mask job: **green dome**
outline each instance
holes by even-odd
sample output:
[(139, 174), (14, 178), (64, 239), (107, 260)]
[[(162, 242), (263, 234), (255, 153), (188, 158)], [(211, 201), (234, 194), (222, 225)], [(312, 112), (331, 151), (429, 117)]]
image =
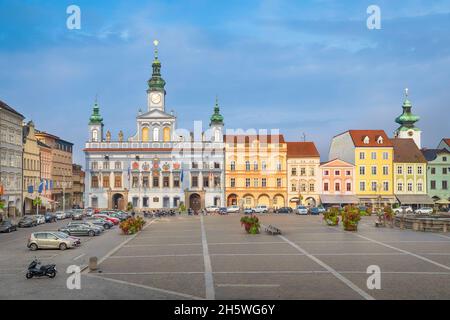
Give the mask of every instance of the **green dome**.
[(220, 113), (220, 109), (219, 107), (217, 97), (216, 99), (216, 103), (214, 108), (214, 112), (210, 119), (211, 120), (211, 124), (219, 124), (223, 125), (224, 118)]
[(406, 99), (403, 104), (402, 109), (403, 107), (403, 112), (400, 116), (395, 119), (396, 123), (400, 124), (402, 127), (413, 128), (415, 123), (420, 120), (420, 117), (415, 115), (411, 112), (412, 106), (411, 102), (407, 99)]
[(161, 76), (161, 63), (158, 58), (158, 51), (156, 45), (155, 47), (155, 54), (154, 59), (152, 65), (153, 73), (152, 71), (152, 76), (148, 81), (149, 92), (150, 91), (160, 91), (165, 92), (165, 86), (166, 82), (165, 81)]
[(102, 124), (103, 119), (100, 114), (99, 110), (99, 106), (97, 102), (95, 102), (92, 115), (91, 115), (89, 124), (91, 125), (96, 124)]

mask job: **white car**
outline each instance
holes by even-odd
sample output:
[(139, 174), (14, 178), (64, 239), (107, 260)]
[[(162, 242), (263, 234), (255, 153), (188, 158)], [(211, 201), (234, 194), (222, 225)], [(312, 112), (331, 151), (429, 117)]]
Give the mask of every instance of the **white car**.
[(307, 215), (308, 213), (308, 208), (305, 206), (297, 206), (296, 210), (296, 214), (301, 215)]
[(41, 224), (45, 224), (45, 219), (44, 215), (34, 215), (34, 217), (36, 221), (36, 222), (38, 225)]
[(66, 219), (66, 214), (63, 212), (56, 212), (55, 215), (57, 220), (61, 220)]
[(210, 207), (206, 207), (206, 211), (209, 213), (214, 213), (219, 211), (219, 208), (215, 206), (208, 206)]
[(244, 210), (244, 214), (251, 214), (255, 213), (255, 209), (251, 208), (245, 208)]
[(255, 207), (254, 212), (257, 213), (268, 213), (269, 209), (267, 205), (259, 205)]
[(410, 214), (414, 212), (412, 208), (410, 207), (412, 206), (401, 206), (398, 208), (393, 209), (394, 213), (397, 214), (401, 214), (405, 212), (408, 214)]
[(227, 207), (227, 213), (239, 213), (240, 211), (240, 207), (236, 205), (231, 206)]
[(433, 208), (429, 207), (422, 207), (420, 208), (415, 210), (415, 213), (418, 214), (432, 214), (433, 212)]

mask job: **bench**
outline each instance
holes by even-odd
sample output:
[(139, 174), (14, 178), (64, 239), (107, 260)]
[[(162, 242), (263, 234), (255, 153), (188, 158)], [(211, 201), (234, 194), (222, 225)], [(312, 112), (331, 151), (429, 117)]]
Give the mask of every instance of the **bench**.
[(274, 235), (280, 235), (282, 234), (281, 230), (271, 225), (270, 225), (265, 228), (265, 230), (266, 232), (271, 234)]

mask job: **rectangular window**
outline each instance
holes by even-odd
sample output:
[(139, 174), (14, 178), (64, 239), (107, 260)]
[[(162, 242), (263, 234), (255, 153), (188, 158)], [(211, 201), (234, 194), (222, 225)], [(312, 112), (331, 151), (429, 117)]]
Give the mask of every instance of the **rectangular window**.
[(300, 168), (300, 176), (305, 176), (306, 174), (306, 169), (304, 168)]
[(436, 174), (436, 168), (431, 168), (431, 174), (434, 175)]
[(245, 167), (246, 171), (250, 171), (250, 162), (248, 161), (245, 162)]
[(254, 171), (258, 171), (259, 169), (258, 164), (259, 163), (255, 161), (253, 165), (254, 167)]
[(423, 192), (423, 184), (419, 182), (417, 185), (417, 191), (419, 192)]
[(259, 180), (256, 178), (254, 178), (253, 181), (254, 186), (256, 189), (259, 185)]
[(413, 167), (412, 166), (408, 166), (407, 169), (407, 173), (408, 175), (412, 175), (413, 173)]
[(383, 160), (389, 160), (389, 153), (387, 152), (383, 152)]
[(410, 181), (407, 185), (407, 190), (408, 192), (412, 192), (413, 190), (413, 185)]
[(366, 191), (366, 186), (365, 182), (361, 181), (360, 184), (360, 191)]
[(263, 161), (262, 164), (262, 170), (265, 171), (266, 171), (267, 167), (267, 165), (265, 161)]
[(216, 162), (214, 162), (214, 169), (220, 169), (220, 163)]
[(309, 191), (311, 192), (315, 192), (315, 184), (311, 183), (309, 186)]
[(335, 170), (334, 175), (336, 176), (340, 176), (340, 170)]
[(230, 187), (234, 188), (235, 186), (235, 178), (231, 178), (230, 181)]
[(144, 175), (142, 179), (142, 184), (143, 188), (149, 188), (149, 177)]
[(351, 175), (351, 171), (349, 170), (346, 171), (346, 176), (350, 176)]
[(372, 192), (376, 192), (377, 190), (377, 182), (372, 182), (371, 185), (371, 190)]
[(198, 169), (198, 163), (196, 162), (192, 162), (192, 168), (194, 169)]
[(377, 156), (376, 157), (376, 152), (372, 152), (371, 154), (371, 158), (372, 160), (376, 160)]
[(315, 169), (314, 168), (310, 168), (309, 172), (310, 176), (315, 176)]
[(383, 166), (383, 175), (389, 175), (389, 166)]
[(154, 182), (152, 184), (153, 188), (159, 188), (159, 177), (153, 177), (152, 181)]
[(336, 192), (340, 192), (340, 183), (335, 183), (335, 190)]
[(365, 153), (364, 152), (360, 152), (359, 157), (360, 160), (365, 160)]
[(198, 176), (192, 176), (192, 180), (191, 185), (193, 188), (197, 188), (198, 186)]
[(385, 181), (384, 183), (383, 181), (383, 191), (388, 192), (389, 190), (389, 182)]
[(236, 167), (235, 161), (232, 161), (230, 165), (230, 169), (231, 171), (235, 171)]
[(448, 182), (444, 180), (443, 182), (442, 180), (442, 188), (443, 190), (447, 190), (448, 188)]
[(282, 187), (282, 179), (281, 178), (277, 178), (277, 187), (280, 188)]
[(115, 175), (115, 182), (114, 184), (115, 188), (122, 188), (122, 176), (120, 175)]
[(281, 163), (277, 163), (277, 164), (276, 168), (278, 172), (281, 171), (282, 171), (282, 164)]
[(324, 191), (327, 191), (328, 193), (329, 189), (329, 183), (325, 182), (324, 185)]
[(292, 168), (291, 170), (291, 174), (292, 176), (296, 176), (297, 174), (297, 169), (296, 168)]
[(262, 178), (262, 184), (261, 182), (262, 187), (266, 187), (267, 185), (267, 179), (266, 178)]
[(422, 175), (423, 173), (423, 167), (422, 166), (418, 166), (417, 169), (417, 174)]
[(295, 183), (291, 185), (291, 192), (296, 192), (297, 190), (296, 191), (297, 187), (296, 189), (296, 184)]
[(92, 176), (91, 179), (91, 188), (98, 188), (99, 186), (99, 180), (97, 176)]
[(403, 167), (401, 166), (397, 166), (397, 173), (398, 175), (402, 175), (403, 173)]
[(163, 186), (164, 188), (168, 188), (170, 187), (169, 176), (164, 176), (163, 179)]
[(143, 207), (146, 208), (149, 206), (149, 199), (148, 197), (144, 197), (143, 200)]
[(179, 188), (180, 186), (180, 177), (177, 175), (176, 174), (173, 178), (173, 187), (175, 188)]
[(436, 181), (432, 180), (430, 182), (430, 189), (432, 190), (436, 190)]
[(402, 192), (403, 190), (403, 183), (399, 182), (397, 185), (397, 190), (398, 192)]
[(448, 171), (448, 169), (446, 168), (442, 168), (442, 174), (446, 175)]
[(103, 176), (103, 188), (109, 188), (110, 186), (110, 179), (109, 175), (107, 176)]
[(324, 176), (329, 176), (329, 170), (324, 170)]
[(103, 162), (103, 168), (104, 170), (108, 170), (109, 168), (109, 162)]
[(362, 166), (358, 169), (360, 169), (359, 172), (360, 170), (360, 175), (365, 175), (365, 168), (366, 167)]
[(250, 178), (246, 178), (245, 182), (246, 188), (249, 188), (250, 186)]
[(203, 187), (208, 188), (209, 188), (209, 178), (207, 177), (203, 177)]
[(371, 170), (371, 174), (373, 175), (377, 175), (377, 167), (376, 166), (372, 166)]
[(351, 192), (352, 190), (352, 185), (349, 181), (347, 184), (346, 182), (346, 190), (347, 192)]
[(139, 177), (137, 176), (133, 176), (132, 179), (132, 188), (138, 188), (139, 184)]

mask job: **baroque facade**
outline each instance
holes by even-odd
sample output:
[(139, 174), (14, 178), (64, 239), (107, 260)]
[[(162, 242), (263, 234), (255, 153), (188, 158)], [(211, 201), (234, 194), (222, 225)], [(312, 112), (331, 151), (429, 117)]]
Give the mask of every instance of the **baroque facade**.
[(86, 166), (85, 206), (95, 208), (124, 209), (130, 205), (136, 210), (162, 209), (177, 208), (183, 205), (197, 211), (209, 206), (224, 206), (224, 170), (223, 120), (217, 100), (208, 129), (196, 128), (193, 132), (177, 128), (177, 119), (173, 112), (166, 113), (166, 83), (161, 74), (161, 63), (158, 57), (158, 51), (155, 47), (155, 55), (152, 65), (152, 76), (148, 82), (147, 97), (147, 110), (143, 113), (140, 109), (136, 119), (136, 134), (126, 139), (121, 130), (116, 139), (112, 138), (110, 130), (104, 131), (104, 125), (97, 101), (88, 125), (89, 138), (85, 146)]
[(24, 214), (32, 214), (36, 213), (33, 201), (39, 196), (39, 187), (41, 180), (40, 150), (38, 144), (35, 134), (35, 127), (33, 122), (29, 121), (26, 125), (23, 126), (23, 188)]
[(22, 184), (23, 177), (22, 170), (22, 162), (23, 152), (22, 145), (23, 141), (22, 123), (25, 117), (19, 113), (4, 102), (0, 101), (0, 199), (4, 208), (0, 210), (0, 214), (4, 217), (16, 217), (22, 215), (22, 205), (23, 201)]

